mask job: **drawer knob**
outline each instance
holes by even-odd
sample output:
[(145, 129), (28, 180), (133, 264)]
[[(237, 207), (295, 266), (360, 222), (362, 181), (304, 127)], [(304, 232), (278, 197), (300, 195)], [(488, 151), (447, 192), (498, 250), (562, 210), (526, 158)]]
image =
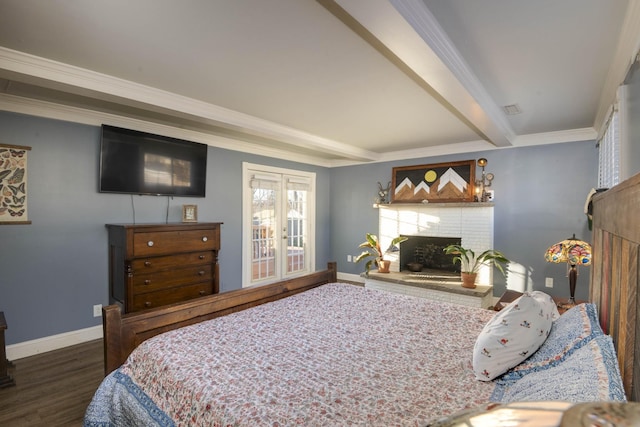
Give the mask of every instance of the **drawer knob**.
[(198, 272), (198, 275), (203, 276), (205, 273), (205, 271), (202, 271), (202, 270)]
[(146, 267), (150, 267), (151, 266), (151, 262), (149, 261), (145, 261), (144, 264)]
[(147, 242), (147, 245), (150, 247), (152, 247), (154, 244), (155, 243), (151, 240)]
[(206, 291), (202, 290), (200, 290), (199, 293), (201, 295), (205, 295), (206, 293)]
[(151, 280), (150, 279), (146, 279), (144, 282), (145, 285), (147, 285), (151, 284)]
[(144, 303), (145, 307), (151, 307), (152, 305), (152, 303), (148, 301)]
[(204, 258), (205, 260), (205, 256), (203, 255), (199, 255), (199, 259), (203, 260)]
[(202, 239), (203, 242), (207, 242), (208, 241), (208, 237), (207, 236), (203, 236)]

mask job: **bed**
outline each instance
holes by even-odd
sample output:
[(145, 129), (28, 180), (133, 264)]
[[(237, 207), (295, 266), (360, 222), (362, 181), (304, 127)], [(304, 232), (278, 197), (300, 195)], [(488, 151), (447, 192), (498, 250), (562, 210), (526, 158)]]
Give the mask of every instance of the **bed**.
[(337, 283), (335, 263), (329, 263), (328, 269), (304, 277), (258, 288), (249, 288), (139, 313), (122, 315), (117, 307), (104, 307), (105, 377), (86, 413), (85, 425), (429, 425), (460, 411), (511, 402), (554, 400), (574, 402), (638, 400), (637, 328), (638, 247), (640, 224), (631, 207), (640, 205), (640, 175), (593, 198), (594, 263), (591, 271), (590, 303), (578, 305), (557, 318), (550, 310), (544, 315), (552, 320), (539, 345), (494, 377), (480, 378), (492, 369), (478, 370), (476, 356), (488, 352), (479, 339), (507, 316), (516, 315), (523, 301), (516, 301), (497, 313), (486, 310), (442, 303)]
[[(500, 313), (368, 289), (333, 281), (333, 264), (299, 291), (294, 281), (286, 284), (291, 295), (285, 298), (269, 296), (270, 302), (238, 310), (236, 304), (247, 305), (247, 292), (241, 292), (235, 303), (221, 302), (214, 318), (147, 338), (116, 368), (110, 372), (112, 357), (107, 358), (107, 376), (98, 389), (85, 415), (85, 425), (427, 425), (462, 410), (484, 407), (492, 402), (556, 399), (574, 401), (625, 400), (612, 342), (600, 329), (594, 304), (579, 305), (555, 320), (547, 338), (536, 353), (492, 381), (480, 381), (471, 356), (476, 354), (476, 340), (496, 318), (518, 314), (527, 308), (524, 302), (506, 307)], [(145, 313), (123, 316), (117, 321), (120, 336), (141, 337), (129, 330), (134, 318), (136, 331), (149, 335), (168, 327), (158, 320), (167, 314), (162, 310), (150, 310)], [(171, 317), (185, 318), (178, 305), (168, 308)], [(189, 312), (196, 315), (203, 301), (189, 303)], [(111, 318), (106, 327), (113, 328)], [(541, 310), (536, 305), (531, 313)]]

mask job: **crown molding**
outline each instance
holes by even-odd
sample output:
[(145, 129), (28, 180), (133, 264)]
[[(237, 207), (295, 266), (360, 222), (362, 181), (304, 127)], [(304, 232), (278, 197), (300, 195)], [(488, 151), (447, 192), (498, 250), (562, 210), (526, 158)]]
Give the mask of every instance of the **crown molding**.
[[(386, 153), (378, 160), (370, 163), (375, 163), (441, 156), (457, 154), (465, 154), (477, 152), (533, 146), (547, 145), (560, 143), (573, 142), (594, 142), (597, 137), (597, 133), (594, 128), (584, 128), (564, 131), (541, 133), (515, 136), (513, 146), (509, 147), (498, 147), (483, 140), (472, 141), (417, 149), (396, 151)], [(364, 162), (356, 162), (345, 160), (333, 160), (330, 167), (342, 167), (362, 164)]]
[[(483, 140), (474, 141), (408, 150), (401, 150), (383, 154), (377, 153), (376, 159), (368, 161), (344, 160), (332, 160), (294, 153), (286, 150), (276, 149), (227, 137), (219, 136), (107, 113), (6, 94), (0, 94), (0, 110), (34, 116), (94, 126), (105, 124), (199, 142), (218, 148), (328, 168), (413, 159), (493, 150), (499, 148)], [(523, 135), (517, 136), (513, 148), (519, 147), (579, 141), (596, 141), (597, 133), (593, 127), (573, 130)]]
[(272, 148), (231, 138), (194, 131), (128, 117), (49, 102), (5, 94), (0, 94), (0, 110), (94, 126), (105, 124), (146, 132), (165, 135), (171, 137), (203, 143), (214, 147), (268, 157), (325, 167), (331, 167), (331, 161), (322, 158), (294, 153), (289, 151)]
[(0, 70), (5, 70), (18, 76), (28, 83), (38, 80), (40, 84), (58, 86), (62, 85), (75, 89), (76, 93), (91, 96), (98, 99), (120, 102), (134, 106), (141, 104), (154, 106), (167, 111), (190, 116), (196, 119), (212, 121), (223, 127), (264, 138), (272, 139), (307, 150), (311, 148), (326, 153), (330, 153), (358, 160), (367, 161), (376, 159), (377, 153), (355, 147), (242, 113), (215, 105), (104, 74), (6, 48), (0, 46)]
[(515, 137), (514, 146), (521, 147), (527, 146), (542, 145), (570, 142), (589, 141), (589, 142), (597, 140), (597, 131), (592, 127), (585, 128), (561, 131), (522, 135)]
[(600, 131), (607, 121), (611, 106), (617, 102), (616, 97), (618, 87), (623, 83), (631, 65), (635, 62), (640, 50), (640, 33), (637, 28), (640, 28), (640, 0), (629, 0), (629, 2), (620, 34), (614, 57), (605, 81), (600, 97), (600, 101), (594, 123), (594, 128)]

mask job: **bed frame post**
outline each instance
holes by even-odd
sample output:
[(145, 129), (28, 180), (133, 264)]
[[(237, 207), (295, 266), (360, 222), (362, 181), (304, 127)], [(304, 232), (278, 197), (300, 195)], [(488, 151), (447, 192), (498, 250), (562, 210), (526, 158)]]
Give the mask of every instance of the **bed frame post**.
[(337, 282), (337, 263), (335, 262), (328, 262), (327, 266), (329, 279), (328, 277), (328, 283), (332, 283)]
[(106, 375), (120, 366), (116, 361), (122, 359), (120, 353), (120, 346), (122, 330), (121, 327), (121, 314), (120, 307), (116, 305), (111, 305), (102, 308), (103, 320), (103, 336), (104, 342), (103, 346), (104, 354), (104, 371)]

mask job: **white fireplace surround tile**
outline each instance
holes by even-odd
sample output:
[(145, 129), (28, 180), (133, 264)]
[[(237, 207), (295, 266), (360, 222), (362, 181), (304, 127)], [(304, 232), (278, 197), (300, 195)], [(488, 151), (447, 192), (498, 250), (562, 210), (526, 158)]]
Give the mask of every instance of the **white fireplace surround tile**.
[[(378, 234), (383, 250), (389, 247), (391, 240), (398, 235), (415, 235), (420, 236), (461, 238), (462, 246), (471, 249), (477, 254), (493, 247), (493, 230), (494, 216), (493, 204), (480, 203), (458, 204), (441, 204), (391, 205), (380, 205), (379, 210), (379, 229)], [(482, 267), (475, 283), (485, 285), (492, 285), (492, 268)], [(385, 255), (385, 259), (391, 260), (391, 271), (400, 272), (399, 252), (392, 252)]]

